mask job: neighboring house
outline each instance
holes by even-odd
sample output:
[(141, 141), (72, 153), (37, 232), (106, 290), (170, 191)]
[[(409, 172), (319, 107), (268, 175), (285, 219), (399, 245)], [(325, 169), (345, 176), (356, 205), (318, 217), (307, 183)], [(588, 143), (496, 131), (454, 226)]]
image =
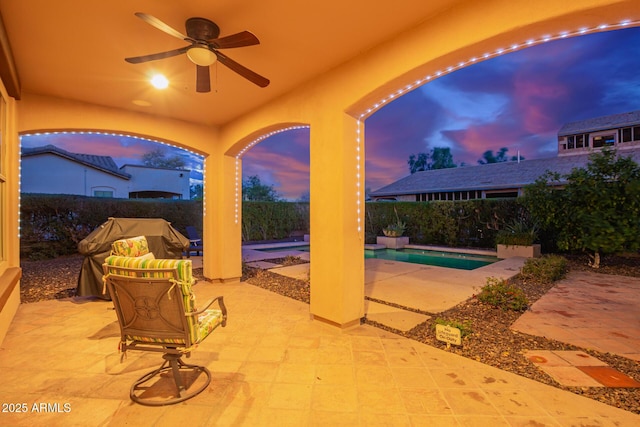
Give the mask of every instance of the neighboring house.
[(565, 124), (558, 133), (558, 155), (563, 156), (589, 152), (604, 147), (613, 147), (620, 151), (640, 147), (640, 110), (635, 111), (599, 117)]
[(190, 180), (189, 182), (190, 171), (185, 169), (154, 168), (140, 165), (134, 165), (126, 164), (119, 169), (132, 177), (131, 178), (128, 189), (128, 198), (159, 198), (190, 199)]
[(21, 193), (67, 194), (97, 197), (122, 198), (162, 198), (189, 199), (189, 171), (184, 169), (166, 169), (132, 165), (126, 165), (119, 168), (110, 156), (103, 156), (73, 153), (51, 145), (41, 147), (23, 148), (21, 156)]
[(589, 161), (589, 154), (605, 147), (615, 148), (622, 155), (629, 155), (640, 164), (640, 110), (631, 112), (600, 117), (566, 124), (558, 131), (558, 157), (532, 160), (516, 161), (416, 172), (369, 194), (372, 200), (420, 201), (445, 200), (469, 200), (474, 199), (516, 197), (522, 195), (524, 187), (530, 184), (547, 171), (557, 172), (562, 175), (570, 173), (572, 169), (586, 166)]

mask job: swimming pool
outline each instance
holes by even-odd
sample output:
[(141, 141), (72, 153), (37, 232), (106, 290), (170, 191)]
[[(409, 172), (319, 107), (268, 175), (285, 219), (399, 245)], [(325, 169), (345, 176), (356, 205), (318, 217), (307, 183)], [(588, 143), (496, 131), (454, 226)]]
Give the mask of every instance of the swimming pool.
[[(411, 248), (398, 249), (400, 250), (386, 249), (371, 250), (365, 249), (364, 253), (365, 259), (370, 258), (374, 258), (427, 265), (466, 270), (473, 270), (496, 262), (500, 259), (494, 256), (445, 251), (441, 251)], [(266, 252), (287, 252), (290, 256), (292, 251), (297, 251), (310, 252), (310, 245), (302, 245), (300, 246), (292, 246), (263, 248), (258, 250)]]

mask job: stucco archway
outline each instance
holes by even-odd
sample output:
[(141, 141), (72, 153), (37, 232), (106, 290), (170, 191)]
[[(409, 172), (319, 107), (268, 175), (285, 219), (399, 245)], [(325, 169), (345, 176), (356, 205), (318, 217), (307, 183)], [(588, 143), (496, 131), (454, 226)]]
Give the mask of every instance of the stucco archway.
[[(638, 0), (587, 0), (571, 2), (543, 0), (536, 2), (470, 1), (459, 2), (433, 16), (425, 17), (422, 23), (377, 46), (345, 57), (345, 62), (246, 114), (218, 128), (76, 102), (71, 100), (24, 94), (20, 101), (10, 100), (7, 111), (6, 141), (10, 146), (6, 153), (6, 194), (3, 211), (7, 223), (2, 236), (2, 248), (13, 248), (18, 246), (17, 229), (19, 157), (17, 136), (20, 131), (38, 129), (117, 129), (162, 140), (189, 141), (187, 147), (206, 156), (207, 177), (214, 171), (217, 179), (209, 179), (204, 221), (221, 233), (206, 233), (204, 238), (239, 242), (240, 231), (234, 224), (234, 158), (224, 154), (246, 136), (277, 123), (308, 123), (311, 127), (311, 232), (314, 240), (311, 315), (340, 327), (352, 325), (362, 317), (364, 273), (362, 256), (363, 239), (357, 228), (362, 219), (364, 195), (359, 189), (364, 185), (363, 132), (361, 123), (370, 108), (411, 83), (437, 72), (445, 72), (481, 52), (494, 52), (528, 40), (588, 28), (597, 28), (603, 24), (616, 25), (625, 20), (634, 20), (628, 25), (638, 25)], [(220, 278), (236, 277), (241, 267), (240, 251), (233, 248), (218, 265), (211, 262), (211, 276)], [(19, 266), (19, 259), (11, 253), (0, 265), (0, 273)], [(14, 291), (10, 299), (15, 306), (16, 295)]]
[(364, 186), (364, 120), (385, 103), (439, 76), (478, 61), (490, 58), (510, 49), (517, 49), (556, 38), (580, 35), (587, 31), (600, 31), (632, 25), (638, 25), (638, 21), (628, 21), (627, 2), (604, 4), (600, 2), (583, 2), (579, 4), (553, 4), (525, 7), (521, 4), (475, 2), (447, 12), (389, 42), (353, 59), (309, 84), (223, 127), (220, 134), (223, 144), (230, 145), (249, 129), (265, 128), (265, 124), (292, 121), (309, 123), (311, 127), (311, 231), (314, 244), (312, 281), (311, 316), (341, 327), (347, 327), (357, 322), (363, 311), (364, 267), (360, 256), (365, 241), (359, 229), (363, 218)]

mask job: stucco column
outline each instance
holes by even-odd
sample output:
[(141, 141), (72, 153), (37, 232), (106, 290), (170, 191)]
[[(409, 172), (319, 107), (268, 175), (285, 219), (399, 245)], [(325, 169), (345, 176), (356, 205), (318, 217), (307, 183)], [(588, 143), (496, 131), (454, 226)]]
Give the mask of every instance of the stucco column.
[[(320, 119), (312, 121), (310, 131), (310, 196), (311, 288), (310, 312), (313, 319), (344, 328), (359, 324), (364, 312), (364, 226), (358, 219), (364, 216), (364, 152), (357, 140), (359, 123), (352, 117), (340, 112), (332, 113), (325, 111)], [(358, 230), (359, 223), (363, 227)]]
[(205, 168), (203, 214), (203, 275), (210, 279), (223, 282), (239, 280), (242, 274), (241, 243), (241, 201), (236, 199), (236, 158), (215, 153), (205, 158), (204, 163)]

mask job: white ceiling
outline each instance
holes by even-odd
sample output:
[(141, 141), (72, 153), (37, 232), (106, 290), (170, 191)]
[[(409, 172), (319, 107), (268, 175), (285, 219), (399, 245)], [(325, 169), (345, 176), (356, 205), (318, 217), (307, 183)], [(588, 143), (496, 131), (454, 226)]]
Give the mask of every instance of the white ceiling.
[[(23, 93), (39, 94), (141, 112), (209, 125), (223, 124), (285, 93), (439, 13), (461, 0), (398, 0), (381, 7), (381, 2), (366, 0), (138, 0), (0, 0), (0, 9), (12, 48)], [(154, 16), (184, 34), (184, 20), (195, 15), (212, 20), (221, 28), (221, 37), (248, 29), (260, 39), (260, 45), (222, 51), (229, 57), (269, 79), (272, 83), (266, 88), (260, 88), (218, 63), (211, 67), (211, 93), (195, 92), (196, 67), (184, 55), (141, 64), (128, 64), (123, 58), (175, 49), (188, 44), (156, 29), (135, 16), (134, 12), (143, 12)], [(159, 91), (151, 88), (146, 79), (153, 70), (164, 73), (171, 81), (170, 89)]]

